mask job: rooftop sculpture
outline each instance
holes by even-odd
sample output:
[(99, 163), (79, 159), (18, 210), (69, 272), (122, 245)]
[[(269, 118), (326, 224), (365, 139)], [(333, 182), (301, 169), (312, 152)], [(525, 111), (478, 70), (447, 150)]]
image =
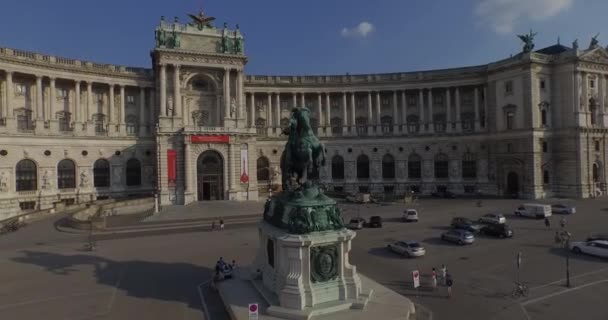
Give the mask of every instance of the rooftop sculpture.
[(525, 43), (524, 44), (522, 51), (525, 53), (531, 52), (534, 48), (534, 44), (533, 42), (534, 38), (537, 34), (538, 33), (533, 33), (531, 29), (529, 33), (530, 34), (521, 35), (517, 35), (521, 41)]

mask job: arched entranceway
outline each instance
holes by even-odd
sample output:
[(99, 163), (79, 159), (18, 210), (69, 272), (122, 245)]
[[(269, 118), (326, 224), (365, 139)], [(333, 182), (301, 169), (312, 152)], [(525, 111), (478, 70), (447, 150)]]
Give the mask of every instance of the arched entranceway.
[(197, 164), (197, 179), (198, 201), (213, 200), (224, 200), (224, 189), (223, 185), (224, 180), (223, 173), (223, 161), (221, 156), (218, 152), (209, 150), (204, 152), (198, 157)]
[(519, 194), (519, 178), (516, 172), (509, 172), (507, 176), (507, 186), (506, 190), (507, 192), (507, 196), (513, 198), (517, 198)]

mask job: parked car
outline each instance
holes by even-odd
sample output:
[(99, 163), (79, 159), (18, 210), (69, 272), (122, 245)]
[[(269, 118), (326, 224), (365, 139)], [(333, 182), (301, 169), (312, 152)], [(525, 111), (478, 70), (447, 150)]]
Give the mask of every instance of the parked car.
[(460, 245), (468, 244), (472, 244), (473, 243), (475, 239), (473, 233), (470, 232), (465, 230), (457, 229), (452, 229), (442, 234), (441, 237), (442, 240), (456, 243)]
[(373, 228), (381, 228), (382, 226), (382, 218), (379, 216), (371, 216), (367, 225), (367, 226)]
[(509, 238), (513, 236), (513, 231), (507, 224), (503, 223), (499, 224), (489, 224), (481, 228), (480, 233), (486, 235), (495, 236), (501, 238), (509, 237), (507, 238)]
[(601, 240), (608, 241), (608, 233), (595, 233), (588, 237), (586, 240), (587, 241)]
[(582, 241), (570, 242), (569, 246), (572, 251), (576, 253), (583, 253), (587, 254), (601, 257), (608, 258), (608, 241), (604, 240), (595, 240), (591, 241)]
[(418, 222), (418, 215), (417, 210), (413, 209), (408, 209), (406, 210), (405, 210), (402, 216), (402, 220), (405, 222)]
[(552, 214), (551, 206), (543, 204), (522, 204), (515, 210), (514, 214), (518, 216), (523, 216), (532, 217), (540, 219), (551, 216)]
[(499, 214), (489, 213), (491, 214), (486, 214), (481, 217), (478, 221), (481, 223), (500, 224), (502, 224), (506, 222), (506, 218), (503, 214)]
[(457, 196), (453, 193), (449, 191), (438, 191), (431, 193), (431, 195), (432, 197), (445, 198), (453, 199)]
[(387, 245), (388, 249), (394, 252), (402, 255), (408, 257), (417, 257), (424, 256), (426, 252), (424, 247), (420, 243), (416, 241), (398, 241)]
[(570, 206), (563, 204), (553, 204), (552, 206), (551, 204), (551, 209), (552, 213), (559, 214), (572, 214), (576, 213), (576, 209), (574, 206)]
[(477, 233), (480, 231), (481, 227), (480, 225), (475, 223), (471, 220), (466, 218), (460, 217), (456, 217), (454, 218), (453, 218), (451, 223), (451, 227), (455, 229), (460, 229), (475, 233)]
[(347, 225), (347, 228), (353, 230), (358, 230), (363, 228), (365, 224), (365, 219), (361, 217), (355, 217), (357, 218), (352, 218)]

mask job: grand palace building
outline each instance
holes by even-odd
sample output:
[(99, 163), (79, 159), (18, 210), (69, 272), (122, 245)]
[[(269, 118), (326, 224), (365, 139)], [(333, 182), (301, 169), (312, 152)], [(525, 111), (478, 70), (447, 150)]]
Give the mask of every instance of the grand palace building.
[(527, 198), (564, 197), (586, 198), (606, 195), (606, 149), (608, 145), (608, 52), (594, 40), (588, 47), (555, 45), (535, 51), (530, 47), (511, 57), (484, 65), (429, 71), (399, 72), (386, 74), (281, 76), (245, 75), (244, 37), (238, 28), (213, 27), (202, 13), (187, 24), (162, 20), (155, 30), (156, 44), (151, 53), (152, 68), (146, 69), (96, 63), (0, 47), (0, 219), (30, 210), (50, 208), (59, 203), (69, 204), (112, 198), (158, 194), (161, 204), (181, 204), (211, 200), (256, 200), (280, 185), (280, 158), (286, 138), (282, 133), (294, 107), (308, 107), (313, 128), (325, 147), (327, 161), (318, 177), (327, 190), (338, 192), (401, 195), (412, 192), (423, 194), (446, 191), (458, 194), (478, 194)]

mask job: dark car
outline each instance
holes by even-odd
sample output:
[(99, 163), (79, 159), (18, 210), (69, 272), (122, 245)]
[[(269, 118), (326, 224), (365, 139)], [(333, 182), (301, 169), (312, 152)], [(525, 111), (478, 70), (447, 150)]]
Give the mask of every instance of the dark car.
[(371, 216), (367, 225), (367, 226), (371, 228), (381, 228), (382, 226), (382, 218), (379, 216)]
[(456, 198), (456, 195), (453, 193), (449, 191), (436, 191), (431, 194), (432, 197), (443, 198), (452, 199)]
[(508, 225), (504, 224), (490, 224), (481, 228), (480, 233), (487, 235), (503, 238), (507, 237), (509, 238), (513, 236), (513, 231)]
[(454, 218), (453, 218), (451, 223), (451, 227), (455, 229), (459, 229), (469, 231), (475, 233), (479, 233), (481, 227), (480, 225), (475, 223), (471, 220), (466, 218), (460, 217), (456, 217)]
[(608, 233), (595, 233), (597, 234), (592, 234), (592, 235), (588, 237), (586, 241), (588, 242), (598, 240), (603, 240), (608, 241)]

